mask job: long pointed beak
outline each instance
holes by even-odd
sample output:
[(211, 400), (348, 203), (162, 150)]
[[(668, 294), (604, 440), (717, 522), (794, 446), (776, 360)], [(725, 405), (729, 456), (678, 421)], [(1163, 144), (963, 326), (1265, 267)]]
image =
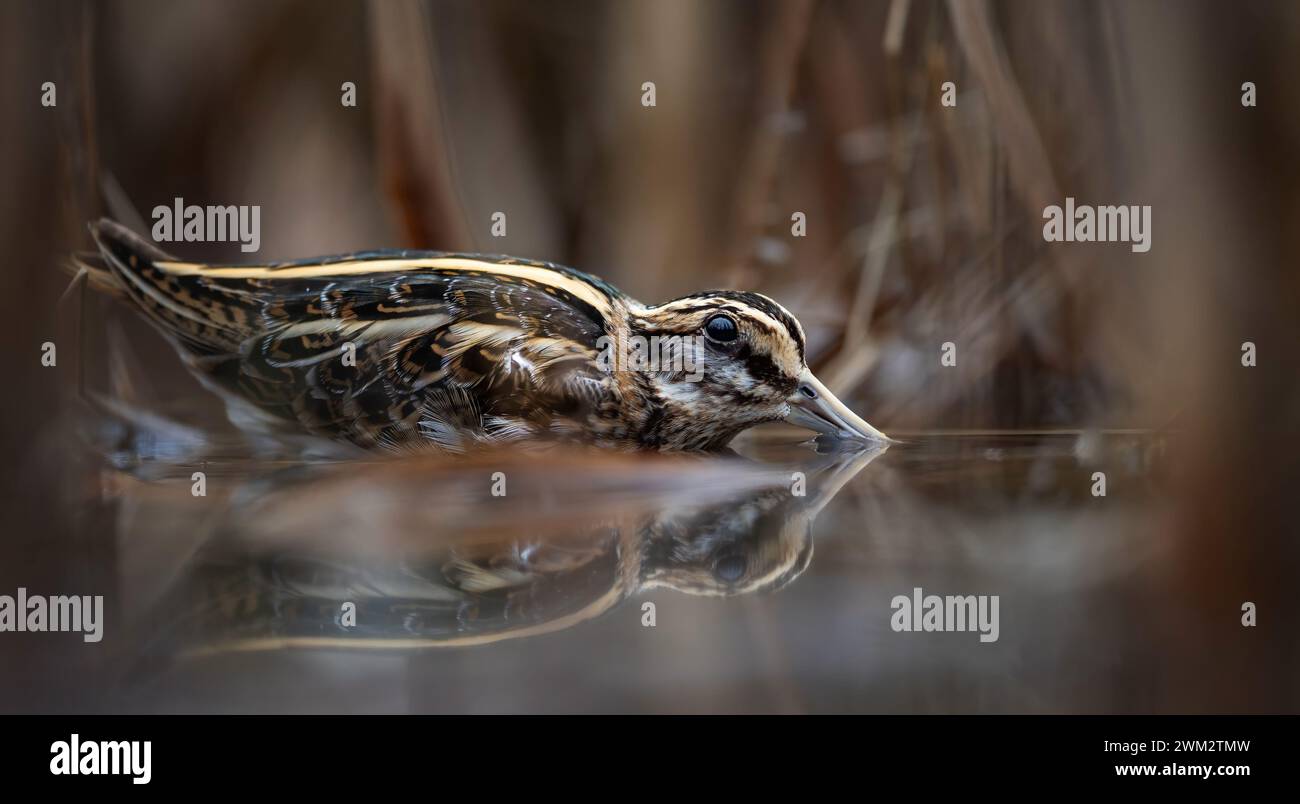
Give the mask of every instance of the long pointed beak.
[(805, 369), (795, 392), (789, 399), (791, 411), (784, 421), (838, 438), (888, 443), (891, 439), (854, 413), (831, 393), (809, 370)]

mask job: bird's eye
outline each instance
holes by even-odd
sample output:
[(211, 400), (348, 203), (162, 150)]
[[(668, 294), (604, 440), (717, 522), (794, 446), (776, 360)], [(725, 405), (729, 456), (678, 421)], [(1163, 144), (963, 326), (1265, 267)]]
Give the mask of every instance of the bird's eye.
[(726, 315), (715, 315), (706, 322), (704, 329), (706, 335), (712, 340), (723, 343), (734, 341), (739, 335), (738, 329), (734, 321)]
[(743, 555), (728, 555), (720, 558), (715, 562), (714, 571), (715, 577), (724, 582), (733, 583), (737, 581), (744, 575), (746, 568), (746, 561)]

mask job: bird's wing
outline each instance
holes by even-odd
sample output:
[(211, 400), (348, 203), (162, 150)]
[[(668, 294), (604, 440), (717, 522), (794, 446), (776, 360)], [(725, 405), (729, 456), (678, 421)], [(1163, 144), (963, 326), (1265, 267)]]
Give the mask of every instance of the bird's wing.
[(298, 423), (314, 434), (343, 438), (365, 446), (433, 442), (454, 451), (468, 438), (498, 439), (579, 431), (578, 420), (608, 406), (612, 382), (594, 363), (611, 298), (599, 284), (576, 272), (537, 263), (426, 252), (376, 252), (269, 266), (209, 266), (174, 261), (119, 225), (104, 221), (92, 228), (112, 279), (183, 352), (197, 371), (219, 389), (247, 401), (275, 419)]

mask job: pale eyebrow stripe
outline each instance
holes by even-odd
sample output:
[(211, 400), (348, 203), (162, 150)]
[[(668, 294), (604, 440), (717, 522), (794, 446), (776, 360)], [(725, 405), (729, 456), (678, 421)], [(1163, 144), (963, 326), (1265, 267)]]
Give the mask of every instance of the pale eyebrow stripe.
[[(761, 321), (777, 333), (788, 333), (789, 329), (784, 324), (762, 310), (742, 301), (720, 297), (711, 297), (701, 300), (708, 304), (721, 307), (729, 305), (742, 308), (745, 315)], [(789, 334), (794, 337), (793, 333)]]
[(151, 263), (162, 271), (175, 276), (206, 276), (229, 279), (284, 279), (319, 278), (417, 270), (453, 270), (498, 275), (533, 281), (561, 289), (584, 301), (605, 315), (609, 315), (611, 309), (609, 299), (587, 283), (555, 270), (535, 266), (494, 263), (460, 258), (431, 258), (427, 259), (388, 259), (355, 261), (276, 268), (264, 266), (246, 266), (214, 267), (189, 263), (158, 261)]
[[(741, 313), (746, 317), (769, 328), (774, 334), (789, 333), (791, 337), (795, 337), (784, 324), (760, 309), (739, 300), (722, 297), (695, 297), (690, 300), (700, 303), (698, 307), (689, 312), (701, 312), (708, 309), (721, 308)], [(634, 312), (643, 318), (651, 314), (656, 309), (667, 305), (657, 305), (649, 307), (643, 305)]]

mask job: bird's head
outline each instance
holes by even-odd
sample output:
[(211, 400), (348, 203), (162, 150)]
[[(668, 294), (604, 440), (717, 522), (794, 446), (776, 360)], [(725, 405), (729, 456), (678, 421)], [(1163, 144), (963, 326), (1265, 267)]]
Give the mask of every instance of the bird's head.
[(684, 297), (661, 305), (636, 309), (629, 316), (628, 339), (632, 365), (641, 368), (658, 402), (646, 415), (662, 443), (681, 449), (709, 449), (721, 447), (742, 430), (761, 423), (783, 420), (836, 438), (876, 443), (888, 438), (846, 407), (814, 376), (807, 366), (804, 332), (796, 319), (775, 301), (754, 292), (713, 291)]

